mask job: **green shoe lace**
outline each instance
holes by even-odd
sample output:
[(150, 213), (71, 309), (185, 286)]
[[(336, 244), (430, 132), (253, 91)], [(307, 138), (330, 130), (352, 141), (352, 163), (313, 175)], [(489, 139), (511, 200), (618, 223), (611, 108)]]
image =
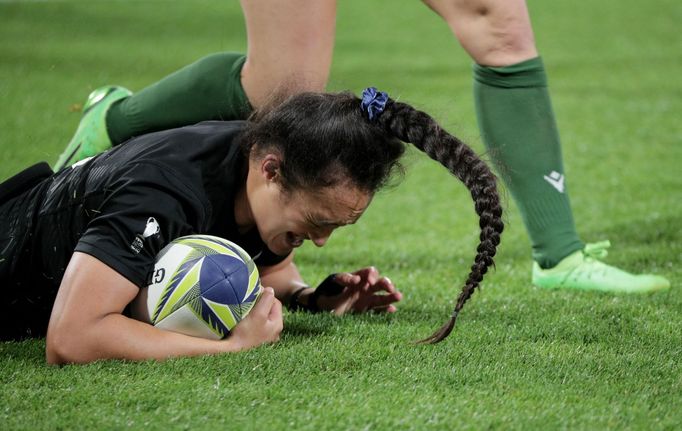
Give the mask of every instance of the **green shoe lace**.
[(95, 155), (109, 149), (112, 144), (106, 129), (106, 112), (113, 103), (132, 94), (128, 89), (116, 86), (105, 86), (91, 92), (83, 107), (83, 115), (76, 132), (54, 166), (54, 172), (58, 171), (76, 162)]
[(533, 266), (532, 281), (534, 285), (544, 288), (561, 288), (621, 293), (645, 293), (663, 290), (670, 288), (670, 282), (663, 277), (649, 274), (635, 275), (599, 261), (607, 256), (610, 245), (610, 241), (602, 241), (597, 243), (587, 244), (584, 249), (576, 252), (566, 257), (554, 267), (549, 269), (543, 269), (535, 262)]

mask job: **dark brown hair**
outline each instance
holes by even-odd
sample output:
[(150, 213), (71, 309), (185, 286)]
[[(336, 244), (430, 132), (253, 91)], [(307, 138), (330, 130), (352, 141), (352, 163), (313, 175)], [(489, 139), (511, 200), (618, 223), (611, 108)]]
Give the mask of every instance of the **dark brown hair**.
[(469, 189), (479, 218), (480, 240), (474, 261), (450, 318), (440, 329), (421, 342), (436, 343), (447, 337), (454, 327), (457, 315), (482, 280), (489, 267), (495, 265), (493, 260), (503, 230), (502, 209), (494, 175), (486, 164), (462, 141), (447, 132), (429, 115), (406, 104), (389, 99), (377, 119), (370, 121), (361, 107), (361, 100), (350, 92), (337, 93), (301, 93), (252, 114), (242, 137), (243, 149), (252, 156), (275, 150), (282, 158), (280, 172), (285, 190), (312, 189), (331, 186), (348, 181), (361, 190), (373, 193), (385, 185), (394, 171), (401, 168), (399, 160), (405, 150), (404, 142), (410, 143), (446, 168)]

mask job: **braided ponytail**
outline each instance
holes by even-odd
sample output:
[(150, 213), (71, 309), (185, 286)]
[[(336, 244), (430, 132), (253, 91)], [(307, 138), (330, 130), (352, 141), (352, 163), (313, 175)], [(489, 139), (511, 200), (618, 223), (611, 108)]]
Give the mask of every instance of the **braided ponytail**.
[(486, 164), (465, 144), (442, 129), (432, 117), (406, 104), (394, 101), (374, 88), (367, 88), (361, 100), (351, 92), (335, 93), (303, 93), (295, 95), (252, 116), (241, 139), (245, 154), (253, 154), (273, 150), (284, 157), (281, 166), (282, 185), (286, 188), (314, 190), (349, 181), (361, 190), (373, 193), (385, 185), (392, 172), (402, 169), (399, 160), (405, 149), (405, 142), (412, 144), (445, 167), (466, 185), (472, 196), (479, 219), (480, 239), (475, 259), (449, 321), (422, 343), (436, 343), (447, 337), (454, 327), (457, 315), (478, 286), (489, 267), (494, 265), (493, 259), (503, 230), (502, 213), (495, 177)]
[(408, 105), (388, 99), (384, 110), (377, 120), (379, 125), (388, 133), (404, 142), (410, 143), (444, 166), (468, 187), (474, 202), (475, 210), (479, 217), (480, 241), (474, 261), (450, 318), (441, 328), (428, 337), (418, 342), (432, 344), (440, 342), (448, 336), (454, 327), (458, 313), (479, 285), (490, 266), (494, 266), (493, 260), (504, 226), (501, 219), (502, 210), (496, 184), (495, 176), (484, 162), (464, 143), (441, 128), (434, 119), (427, 114)]

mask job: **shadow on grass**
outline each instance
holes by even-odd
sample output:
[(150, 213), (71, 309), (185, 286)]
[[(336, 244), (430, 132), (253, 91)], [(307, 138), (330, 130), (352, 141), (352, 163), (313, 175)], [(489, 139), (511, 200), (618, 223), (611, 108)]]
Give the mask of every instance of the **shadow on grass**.
[(282, 333), (288, 337), (305, 338), (316, 337), (324, 334), (328, 332), (327, 330), (332, 323), (330, 322), (326, 325), (322, 325), (318, 322), (313, 323), (308, 320), (304, 321), (300, 319), (291, 319), (286, 322)]
[(41, 366), (45, 364), (45, 343), (44, 339), (27, 339), (29, 340), (0, 342), (0, 362), (6, 363), (11, 361), (18, 360), (25, 364), (28, 363)]
[(321, 313), (317, 314), (310, 314), (303, 312), (298, 312), (294, 313), (289, 313), (285, 318), (284, 332), (287, 336), (298, 337), (315, 337), (323, 335), (327, 335), (335, 333), (341, 327), (352, 325), (383, 325), (390, 324), (394, 319), (394, 315), (383, 313), (374, 313), (352, 314), (341, 316), (337, 316), (330, 314)]

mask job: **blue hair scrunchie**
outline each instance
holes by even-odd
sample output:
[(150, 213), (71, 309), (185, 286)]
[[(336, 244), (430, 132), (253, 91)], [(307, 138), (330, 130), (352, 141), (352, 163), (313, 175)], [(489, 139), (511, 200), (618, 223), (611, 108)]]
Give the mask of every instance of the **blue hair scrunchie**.
[(364, 89), (362, 95), (361, 107), (363, 111), (367, 113), (368, 119), (371, 121), (378, 117), (384, 110), (389, 97), (388, 97), (387, 93), (378, 91), (375, 87), (369, 87)]

